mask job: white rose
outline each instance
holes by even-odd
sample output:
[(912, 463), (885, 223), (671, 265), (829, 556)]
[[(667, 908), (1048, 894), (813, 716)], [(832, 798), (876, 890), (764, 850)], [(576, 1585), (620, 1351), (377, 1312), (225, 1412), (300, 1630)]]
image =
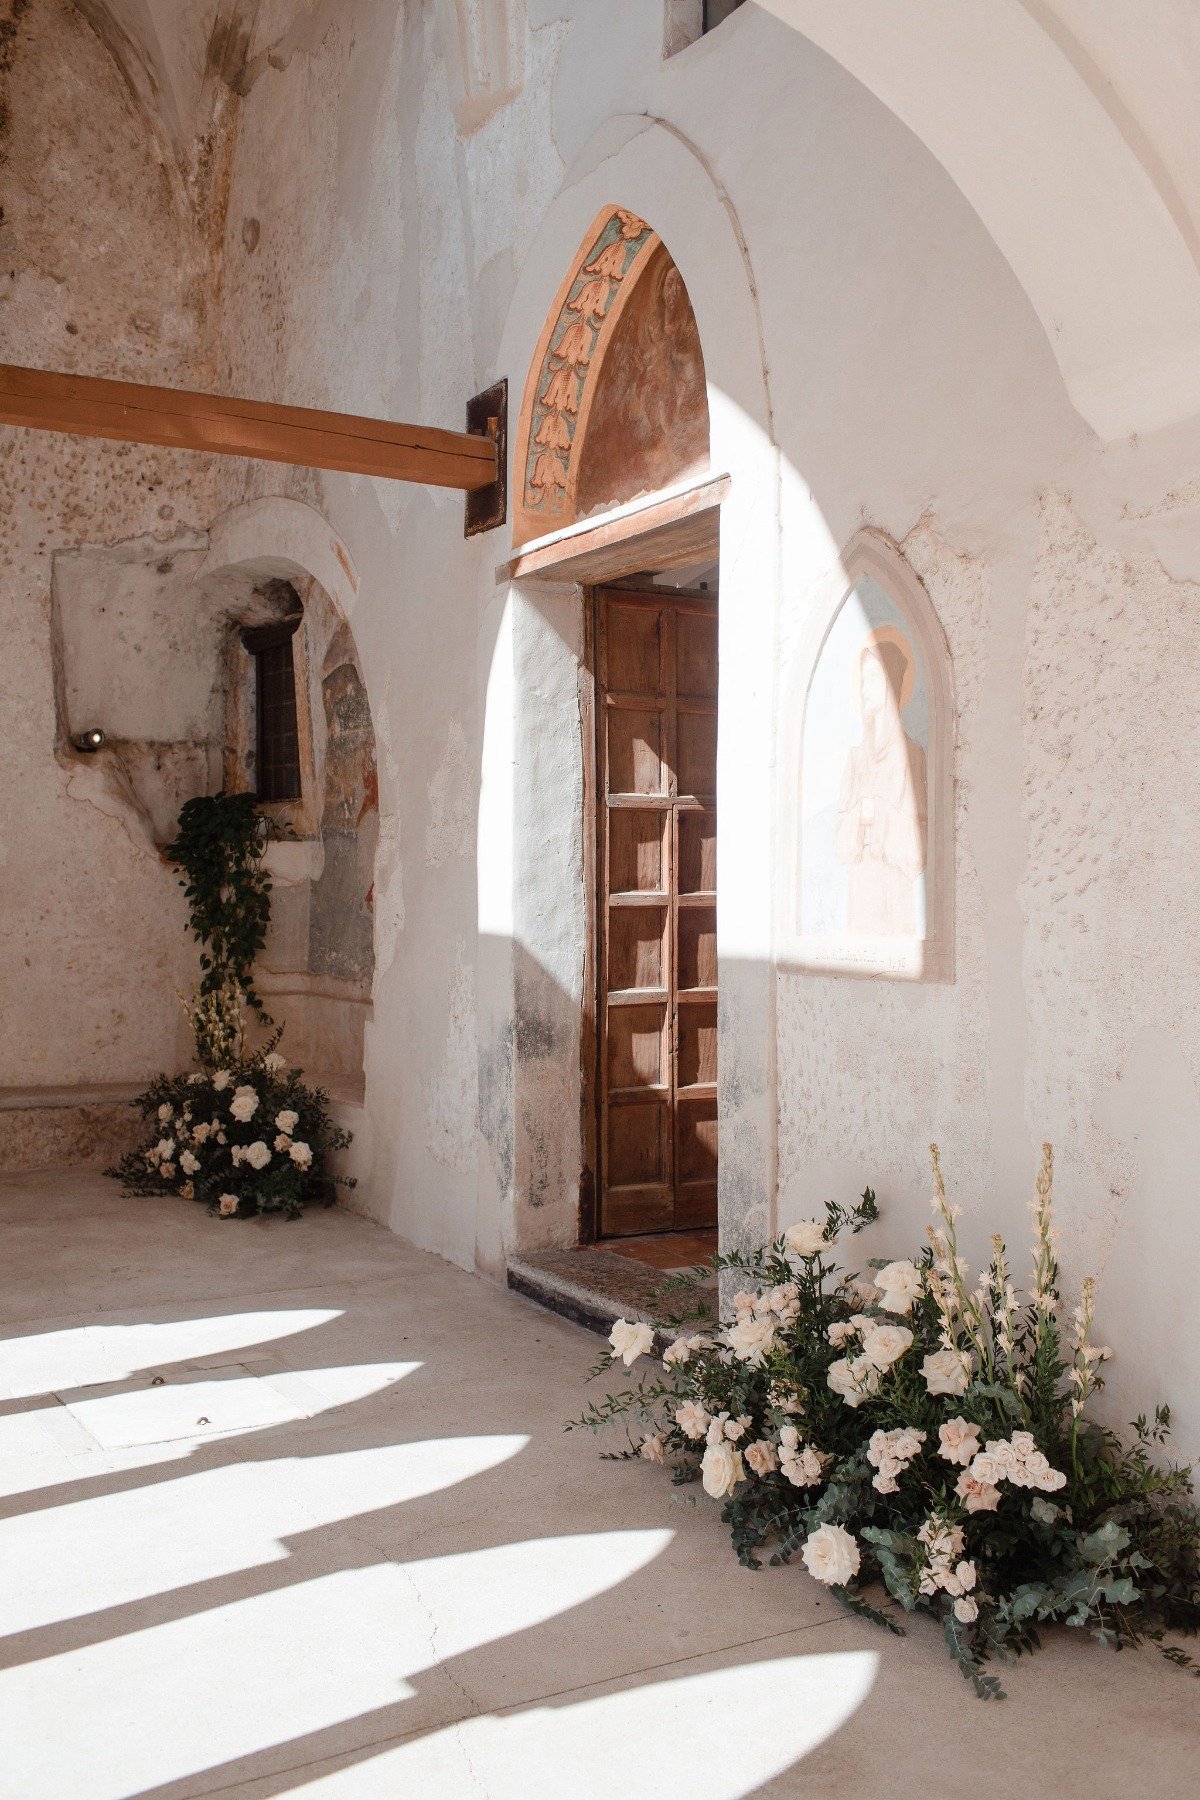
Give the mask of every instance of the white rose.
[(686, 1364), (690, 1359), (692, 1353), (688, 1339), (677, 1339), (670, 1344), (664, 1353), (663, 1361), (665, 1367)]
[(752, 1422), (750, 1416), (742, 1415), (735, 1419), (725, 1419), (724, 1430), (726, 1438), (732, 1441), (736, 1441), (742, 1437)]
[(772, 1319), (743, 1316), (726, 1333), (727, 1342), (738, 1358), (754, 1367), (760, 1367), (774, 1344), (776, 1335), (776, 1325)]
[(943, 1395), (958, 1396), (966, 1391), (970, 1378), (961, 1353), (950, 1349), (942, 1349), (926, 1356), (922, 1362), (921, 1372), (930, 1395)]
[(290, 1151), (291, 1141), (284, 1133), (278, 1133), (273, 1141), (273, 1148), (278, 1153), (286, 1153)]
[(874, 1325), (864, 1333), (862, 1345), (864, 1355), (881, 1371), (888, 1369), (906, 1353), (914, 1341), (912, 1332), (900, 1326)]
[(223, 1216), (230, 1216), (236, 1212), (239, 1205), (239, 1197), (228, 1192), (219, 1196), (218, 1207), (219, 1213)]
[(219, 1070), (212, 1076), (212, 1087), (219, 1092), (225, 1090), (230, 1084), (232, 1078), (229, 1070)]
[(979, 1428), (959, 1416), (944, 1423), (939, 1428), (939, 1455), (953, 1464), (964, 1467), (968, 1466), (980, 1449)]
[(824, 1524), (812, 1532), (802, 1548), (802, 1558), (809, 1573), (820, 1582), (832, 1586), (843, 1586), (857, 1574), (860, 1566), (860, 1553), (855, 1537), (838, 1524)]
[(880, 1305), (887, 1310), (900, 1314), (909, 1313), (915, 1300), (920, 1296), (923, 1286), (923, 1275), (909, 1260), (899, 1260), (889, 1264), (875, 1273), (875, 1283), (880, 1292)]
[(1067, 1478), (1064, 1472), (1050, 1468), (1048, 1472), (1039, 1479), (1036, 1485), (1044, 1492), (1056, 1492), (1066, 1485)]
[(176, 1173), (176, 1169), (174, 1163), (170, 1161), (163, 1161), (159, 1166), (159, 1172), (162, 1177), (168, 1180), (174, 1179)]
[(962, 1623), (972, 1623), (978, 1618), (978, 1605), (975, 1599), (967, 1594), (956, 1600), (953, 1607), (955, 1618)]
[(159, 1106), (157, 1114), (159, 1121), (164, 1124), (169, 1123), (173, 1117), (173, 1109), (169, 1104), (165, 1103)]
[(295, 1110), (285, 1109), (276, 1115), (275, 1124), (280, 1133), (290, 1136), (294, 1131), (299, 1120), (299, 1115)]
[(192, 1133), (193, 1140), (198, 1144), (203, 1144), (207, 1139), (211, 1132), (212, 1128), (207, 1122), (198, 1122), (193, 1128)]
[(194, 1175), (199, 1169), (200, 1165), (199, 1161), (190, 1150), (184, 1150), (179, 1159), (180, 1167), (186, 1175)]
[(622, 1359), (626, 1367), (630, 1367), (642, 1355), (650, 1351), (653, 1345), (653, 1331), (648, 1324), (628, 1321), (622, 1318), (614, 1322), (609, 1339), (613, 1360)]
[(974, 1563), (968, 1560), (962, 1560), (957, 1565), (955, 1574), (960, 1587), (964, 1593), (968, 1592), (976, 1586), (977, 1573)]
[(813, 1219), (800, 1222), (788, 1228), (785, 1234), (785, 1243), (788, 1250), (794, 1255), (806, 1260), (815, 1257), (827, 1247), (825, 1235), (825, 1225), (820, 1221)]
[(857, 1336), (857, 1328), (851, 1320), (836, 1321), (828, 1327), (826, 1334), (827, 1340), (833, 1347), (840, 1348)]
[(658, 1463), (663, 1463), (665, 1459), (665, 1443), (663, 1437), (658, 1434), (649, 1434), (643, 1439), (638, 1453), (643, 1459)]
[(295, 1141), (290, 1146), (288, 1153), (293, 1164), (302, 1170), (306, 1170), (311, 1166), (313, 1159), (313, 1154), (309, 1145), (302, 1141)]
[(969, 1466), (970, 1475), (977, 1482), (988, 1485), (997, 1485), (1004, 1478), (1004, 1472), (994, 1456), (989, 1452), (983, 1451), (976, 1455)]
[(237, 1088), (230, 1104), (230, 1114), (241, 1123), (248, 1123), (258, 1108), (260, 1099), (252, 1086), (242, 1086)]
[(706, 1493), (715, 1500), (729, 1494), (736, 1484), (745, 1477), (741, 1454), (727, 1441), (723, 1439), (708, 1445), (701, 1463), (702, 1484)]
[(852, 1359), (842, 1358), (832, 1363), (827, 1373), (827, 1385), (844, 1400), (847, 1405), (855, 1408), (878, 1389), (880, 1381), (880, 1370), (864, 1355)]
[(690, 1400), (684, 1402), (676, 1411), (674, 1420), (684, 1435), (693, 1440), (700, 1440), (707, 1434), (711, 1418), (704, 1407)]
[(257, 1171), (264, 1169), (271, 1160), (271, 1150), (263, 1140), (257, 1140), (243, 1149), (241, 1161), (248, 1163)]

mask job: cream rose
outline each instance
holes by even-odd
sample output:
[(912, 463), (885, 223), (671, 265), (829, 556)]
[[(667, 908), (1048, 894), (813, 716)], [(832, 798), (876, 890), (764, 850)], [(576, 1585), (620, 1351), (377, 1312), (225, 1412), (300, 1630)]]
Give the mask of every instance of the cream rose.
[(824, 1524), (815, 1529), (807, 1539), (802, 1549), (802, 1558), (809, 1573), (820, 1582), (832, 1586), (843, 1586), (857, 1574), (860, 1566), (860, 1551), (854, 1536), (838, 1524)]
[(293, 1134), (299, 1121), (299, 1115), (295, 1110), (286, 1109), (281, 1111), (276, 1115), (275, 1124), (279, 1132), (289, 1136)]
[(693, 1401), (687, 1400), (677, 1409), (675, 1415), (675, 1422), (684, 1435), (693, 1440), (699, 1440), (705, 1437), (710, 1423), (710, 1416), (704, 1407)]
[(639, 1454), (643, 1459), (657, 1463), (663, 1463), (665, 1459), (665, 1442), (661, 1434), (647, 1434), (643, 1439), (639, 1449)]
[(754, 1367), (761, 1367), (776, 1339), (776, 1324), (770, 1317), (762, 1318), (743, 1315), (726, 1333), (727, 1343), (738, 1359)]
[(173, 1117), (173, 1109), (169, 1104), (164, 1103), (159, 1106), (157, 1113), (158, 1120), (163, 1124), (167, 1124), (171, 1122)]
[(913, 1332), (900, 1326), (873, 1325), (864, 1332), (862, 1347), (864, 1355), (880, 1372), (888, 1369), (906, 1353), (914, 1341)]
[(768, 1440), (757, 1440), (748, 1446), (744, 1453), (744, 1459), (754, 1473), (762, 1478), (778, 1469), (778, 1456), (774, 1445)]
[(200, 1162), (190, 1150), (184, 1150), (181, 1154), (179, 1160), (180, 1167), (186, 1175), (193, 1175), (199, 1170)]
[(1001, 1496), (999, 1487), (978, 1481), (969, 1470), (964, 1470), (958, 1479), (955, 1491), (968, 1513), (997, 1510)]
[(944, 1423), (939, 1428), (939, 1454), (946, 1460), (960, 1467), (967, 1467), (980, 1449), (979, 1428), (959, 1416)]
[(930, 1395), (947, 1395), (957, 1397), (966, 1391), (970, 1378), (961, 1353), (950, 1349), (942, 1349), (926, 1356), (922, 1362), (921, 1372)]
[(854, 1408), (877, 1391), (880, 1381), (880, 1370), (864, 1355), (849, 1359), (838, 1359), (831, 1364), (827, 1373), (827, 1385), (844, 1400), (846, 1404)]
[(242, 1150), (242, 1155), (240, 1160), (248, 1164), (257, 1171), (264, 1169), (271, 1160), (271, 1151), (268, 1145), (262, 1140), (257, 1140)]
[(613, 1361), (620, 1358), (628, 1368), (642, 1355), (649, 1352), (653, 1345), (653, 1330), (648, 1324), (628, 1321), (622, 1318), (614, 1322), (609, 1339)]
[(975, 1599), (969, 1595), (965, 1595), (955, 1600), (953, 1609), (955, 1618), (961, 1623), (972, 1623), (978, 1618), (978, 1605)]
[(214, 1073), (212, 1080), (212, 1085), (215, 1091), (221, 1092), (228, 1088), (231, 1082), (231, 1073), (227, 1070), (219, 1070)]
[(237, 1088), (230, 1104), (230, 1114), (241, 1123), (248, 1123), (258, 1108), (260, 1099), (252, 1086), (242, 1086)]
[(237, 1195), (226, 1193), (219, 1196), (218, 1209), (221, 1216), (231, 1216), (236, 1212), (240, 1203)]
[(313, 1154), (309, 1145), (302, 1141), (296, 1141), (291, 1143), (288, 1153), (291, 1160), (295, 1166), (302, 1170), (306, 1170), (311, 1166), (313, 1159)]
[(819, 1255), (827, 1246), (825, 1235), (825, 1225), (820, 1221), (811, 1219), (799, 1222), (785, 1231), (785, 1243), (788, 1250), (794, 1255), (807, 1260)]
[(729, 1493), (744, 1476), (742, 1456), (729, 1442), (723, 1438), (716, 1442), (710, 1442), (706, 1449), (701, 1465), (702, 1484), (706, 1493), (714, 1499), (722, 1498)]
[(835, 1348), (843, 1347), (858, 1335), (858, 1329), (851, 1320), (836, 1321), (827, 1328), (826, 1335), (827, 1341)]
[(914, 1302), (920, 1295), (923, 1287), (923, 1276), (910, 1260), (898, 1260), (877, 1271), (875, 1275), (875, 1283), (880, 1292), (880, 1305), (887, 1310), (900, 1314), (910, 1313)]

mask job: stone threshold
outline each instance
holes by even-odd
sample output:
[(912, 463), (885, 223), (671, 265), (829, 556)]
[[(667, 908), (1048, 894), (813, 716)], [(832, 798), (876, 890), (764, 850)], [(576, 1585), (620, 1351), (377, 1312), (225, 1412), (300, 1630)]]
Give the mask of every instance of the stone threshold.
[[(677, 1314), (698, 1302), (698, 1293), (665, 1295), (661, 1292), (668, 1277), (661, 1270), (603, 1249), (584, 1248), (531, 1253), (508, 1260), (507, 1283), (510, 1289), (596, 1334), (607, 1337), (615, 1320), (622, 1317), (661, 1328), (665, 1342), (680, 1329), (703, 1329), (703, 1322), (683, 1324)], [(716, 1291), (714, 1282), (711, 1289), (714, 1311)]]

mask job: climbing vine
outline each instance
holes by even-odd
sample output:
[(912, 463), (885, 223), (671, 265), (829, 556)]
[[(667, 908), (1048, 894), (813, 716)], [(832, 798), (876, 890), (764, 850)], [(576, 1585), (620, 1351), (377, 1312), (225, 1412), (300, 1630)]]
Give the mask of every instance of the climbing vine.
[(271, 1023), (252, 982), (254, 963), (264, 945), (271, 912), (271, 877), (261, 863), (265, 839), (253, 794), (221, 794), (190, 799), (180, 811), (176, 838), (165, 853), (181, 870), (180, 881), (188, 902), (190, 931), (200, 946), (200, 987), (188, 1009), (200, 1062), (209, 1069), (236, 1060), (242, 1049), (244, 1006), (249, 1005), (261, 1021)]

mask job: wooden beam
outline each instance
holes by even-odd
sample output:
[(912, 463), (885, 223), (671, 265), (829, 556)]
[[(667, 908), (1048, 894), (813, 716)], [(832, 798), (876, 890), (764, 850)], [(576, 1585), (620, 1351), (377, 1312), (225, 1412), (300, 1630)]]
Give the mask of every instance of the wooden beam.
[(530, 542), (496, 570), (496, 582), (531, 578), (557, 582), (604, 583), (647, 570), (660, 571), (702, 563), (719, 554), (720, 504), (730, 487), (730, 476), (723, 474), (702, 480), (667, 496), (650, 496), (622, 506), (605, 515), (579, 522), (550, 537)]
[(497, 447), (488, 437), (369, 418), (0, 364), (0, 424), (362, 474), (472, 492), (495, 484), (497, 472)]

